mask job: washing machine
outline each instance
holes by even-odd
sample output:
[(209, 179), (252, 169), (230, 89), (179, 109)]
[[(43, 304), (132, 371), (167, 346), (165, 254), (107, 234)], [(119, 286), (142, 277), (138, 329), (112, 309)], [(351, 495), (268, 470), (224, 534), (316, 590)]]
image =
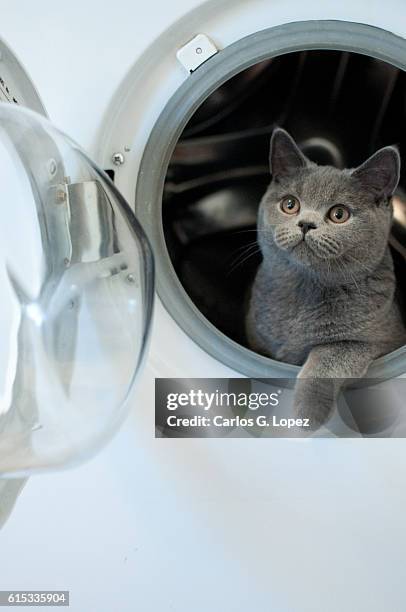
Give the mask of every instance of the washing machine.
[[(241, 232), (255, 224), (255, 205), (267, 181), (266, 150), (272, 128), (278, 124), (289, 128), (311, 159), (344, 167), (359, 162), (375, 147), (396, 142), (402, 147), (405, 131), (406, 9), (400, 0), (347, 1), (247, 0), (116, 2), (113, 6), (88, 0), (61, 6), (47, 0), (37, 4), (19, 0), (3, 8), (0, 36), (5, 42), (2, 57), (19, 89), (15, 96), (4, 77), (4, 98), (47, 116), (68, 137), (66, 147), (70, 152), (80, 146), (93, 173), (102, 178), (121, 218), (129, 206), (141, 226), (132, 229), (146, 263), (150, 244), (156, 269), (154, 311), (148, 350), (134, 385), (129, 383), (118, 420), (97, 441), (98, 454), (81, 466), (67, 471), (41, 469), (25, 482), (21, 477), (10, 481), (0, 539), (0, 590), (67, 590), (73, 611), (178, 610), (283, 611), (402, 610), (405, 593), (403, 571), (406, 536), (403, 523), (406, 452), (398, 419), (403, 403), (401, 376), (406, 372), (406, 346), (374, 362), (370, 377), (398, 382), (396, 411), (380, 430), (362, 432), (347, 421), (340, 424), (350, 435), (341, 437), (330, 430), (318, 439), (221, 438), (165, 439), (155, 434), (154, 394), (155, 378), (295, 378), (298, 368), (256, 354), (247, 347), (241, 329), (241, 305), (235, 306), (235, 294), (247, 285), (258, 260), (229, 261), (235, 275), (221, 267), (227, 256), (247, 246)], [(393, 240), (401, 283), (405, 254), (403, 177), (396, 207)], [(63, 137), (47, 123), (40, 123), (53, 141)], [(48, 458), (43, 468), (66, 467)], [(146, 277), (152, 285), (152, 264), (145, 263)], [(38, 122), (36, 115), (22, 111), (28, 122)]]

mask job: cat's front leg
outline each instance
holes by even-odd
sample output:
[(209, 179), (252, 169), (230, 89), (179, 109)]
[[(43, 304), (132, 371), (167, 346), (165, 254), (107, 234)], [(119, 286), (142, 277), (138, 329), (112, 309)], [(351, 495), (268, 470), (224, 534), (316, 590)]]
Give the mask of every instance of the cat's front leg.
[(294, 410), (296, 418), (309, 419), (308, 430), (316, 430), (328, 420), (334, 410), (340, 389), (348, 379), (354, 379), (363, 377), (372, 361), (380, 353), (376, 347), (367, 343), (348, 341), (316, 346), (310, 352), (304, 365), (299, 373), (295, 387), (294, 402)]

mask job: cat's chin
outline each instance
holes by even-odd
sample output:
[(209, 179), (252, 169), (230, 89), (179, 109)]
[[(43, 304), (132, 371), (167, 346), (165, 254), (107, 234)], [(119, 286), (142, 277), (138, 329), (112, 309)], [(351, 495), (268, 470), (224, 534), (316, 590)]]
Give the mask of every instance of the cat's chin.
[(323, 259), (309, 246), (310, 245), (303, 240), (289, 250), (289, 254), (293, 261), (307, 267), (320, 265)]

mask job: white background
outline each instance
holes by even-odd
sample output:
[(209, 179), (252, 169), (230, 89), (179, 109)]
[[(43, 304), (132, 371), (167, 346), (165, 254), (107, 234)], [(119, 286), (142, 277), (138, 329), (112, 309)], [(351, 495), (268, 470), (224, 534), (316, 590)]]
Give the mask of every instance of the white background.
[[(83, 467), (67, 472), (31, 478), (0, 535), (0, 589), (69, 589), (74, 612), (151, 611), (207, 612), (376, 611), (403, 611), (406, 593), (404, 566), (406, 537), (404, 524), (406, 456), (404, 440), (321, 440), (310, 442), (251, 440), (154, 440), (152, 391), (153, 375), (170, 375), (172, 364), (189, 363), (184, 375), (217, 375), (226, 371), (203, 355), (160, 310), (156, 315), (151, 359), (131, 402), (131, 414), (119, 434), (99, 456)], [(0, 33), (26, 65), (52, 119), (92, 152), (111, 98), (130, 67), (149, 43), (175, 20), (199, 3), (192, 0), (162, 0), (106, 2), (87, 0), (65, 2), (17, 0), (1, 3)], [(396, 32), (406, 20), (402, 1), (297, 2), (267, 0), (264, 27), (298, 18), (338, 18), (370, 22)], [(229, 20), (235, 10), (235, 30), (244, 30), (246, 21), (237, 19), (241, 5), (252, 7), (253, 19), (259, 1), (229, 3)], [(221, 9), (228, 4), (219, 0), (217, 27), (221, 22)], [(172, 326), (162, 344), (162, 325)]]

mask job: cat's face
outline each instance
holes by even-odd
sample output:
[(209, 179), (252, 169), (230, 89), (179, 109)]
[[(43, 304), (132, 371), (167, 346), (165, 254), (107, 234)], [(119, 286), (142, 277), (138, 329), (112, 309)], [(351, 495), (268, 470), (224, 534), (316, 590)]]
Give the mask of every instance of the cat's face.
[(351, 280), (354, 276), (373, 269), (382, 258), (386, 247), (391, 224), (392, 212), (390, 200), (399, 180), (400, 159), (397, 150), (391, 146), (381, 149), (359, 167), (353, 170), (340, 170), (327, 166), (318, 166), (305, 158), (289, 135), (281, 129), (277, 129), (272, 136), (270, 158), (272, 181), (261, 203), (258, 220), (258, 240), (265, 260), (275, 258), (275, 249), (293, 264), (304, 267), (325, 278), (330, 276), (333, 281)]

